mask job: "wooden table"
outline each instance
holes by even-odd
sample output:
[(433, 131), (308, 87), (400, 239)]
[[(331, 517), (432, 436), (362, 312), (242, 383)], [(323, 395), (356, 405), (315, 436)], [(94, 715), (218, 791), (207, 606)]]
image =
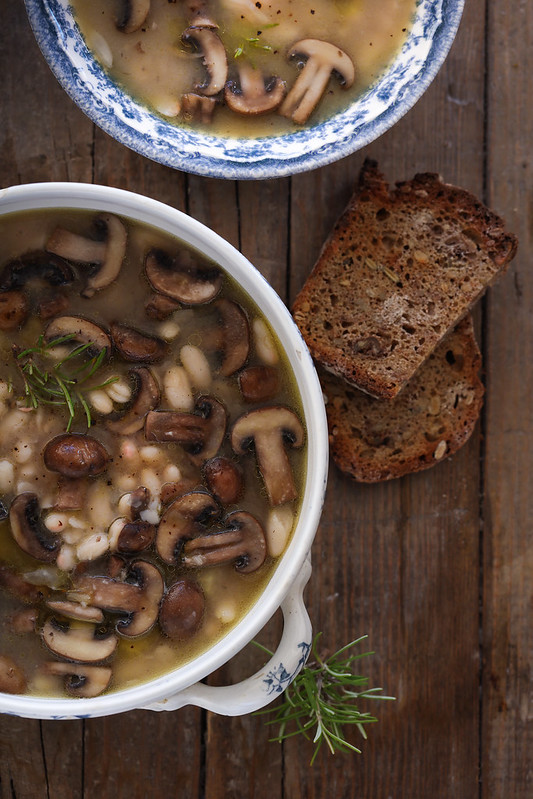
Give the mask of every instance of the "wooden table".
[[(398, 701), (378, 706), (379, 723), (371, 728), (361, 755), (331, 757), (324, 750), (310, 769), (311, 745), (302, 738), (282, 745), (268, 742), (269, 731), (257, 716), (227, 719), (193, 708), (158, 714), (142, 711), (84, 721), (44, 722), (6, 717), (0, 719), (0, 799), (212, 798), (216, 797), (370, 799), (525, 799), (533, 796), (533, 490), (529, 482), (533, 467), (532, 427), (533, 259), (533, 4), (524, 0), (469, 0), (458, 36), (442, 71), (419, 103), (395, 128), (365, 150), (313, 173), (265, 182), (233, 182), (195, 177), (157, 165), (122, 147), (93, 125), (62, 91), (46, 65), (32, 37), (21, 0), (3, 0), (0, 36), (0, 185), (56, 180), (97, 182), (138, 191), (188, 212), (240, 248), (289, 304), (309, 272), (331, 226), (349, 198), (364, 156), (376, 157), (391, 182), (411, 177), (417, 171), (439, 172), (445, 179), (471, 190), (502, 215), (520, 239), (519, 254), (506, 277), (491, 290), (475, 313), (483, 355), (486, 402), (477, 431), (461, 452), (427, 472), (376, 486), (356, 485), (331, 468), (324, 514), (313, 549), (314, 573), (306, 595), (315, 630), (324, 630), (323, 643), (331, 650), (364, 633), (376, 654), (363, 665), (372, 685), (380, 685)], [(218, 683), (240, 678), (254, 667), (256, 654), (246, 653), (213, 676)], [(280, 632), (276, 618), (264, 635), (273, 644)]]

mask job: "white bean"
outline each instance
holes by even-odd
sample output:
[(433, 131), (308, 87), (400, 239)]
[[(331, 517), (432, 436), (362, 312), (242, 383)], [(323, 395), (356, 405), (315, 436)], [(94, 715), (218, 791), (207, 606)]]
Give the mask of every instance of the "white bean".
[(179, 102), (176, 98), (170, 97), (165, 97), (161, 98), (152, 98), (151, 103), (158, 112), (163, 116), (171, 118), (175, 117), (180, 113), (181, 107)]
[(69, 571), (73, 569), (76, 564), (75, 548), (68, 544), (64, 544), (59, 551), (56, 562), (58, 569), (65, 571)]
[(199, 347), (189, 344), (182, 347), (180, 351), (180, 358), (189, 378), (191, 384), (200, 390), (206, 390), (210, 387), (212, 378), (211, 371), (208, 361), (205, 355)]
[(109, 548), (109, 543), (108, 536), (104, 533), (95, 533), (87, 538), (78, 545), (76, 550), (76, 554), (79, 560), (82, 561), (94, 560), (104, 554)]
[(143, 461), (151, 464), (155, 464), (164, 455), (158, 446), (149, 446), (140, 447), (139, 453)]
[(26, 480), (19, 480), (16, 487), (17, 493), (33, 492), (34, 488), (34, 484)]
[(225, 600), (218, 603), (215, 610), (215, 615), (218, 620), (224, 624), (227, 624), (233, 622), (237, 614), (237, 608), (235, 603), (232, 599), (226, 598)]
[(87, 525), (86, 521), (75, 516), (71, 516), (68, 520), (69, 525), (77, 529), (86, 529)]
[(119, 380), (106, 386), (106, 391), (111, 400), (118, 403), (124, 403), (130, 400), (132, 393), (131, 387), (127, 383), (122, 380)]
[(129, 439), (124, 439), (120, 446), (120, 457), (130, 465), (134, 465), (138, 464), (140, 459), (139, 452), (138, 448), (134, 442)]
[(0, 491), (7, 492), (12, 486), (14, 481), (15, 473), (13, 464), (7, 460), (0, 460)]
[(158, 524), (160, 519), (159, 513), (155, 510), (151, 508), (148, 508), (141, 511), (139, 515), (141, 520), (150, 524)]
[(113, 410), (113, 401), (107, 392), (101, 389), (97, 390), (91, 391), (88, 394), (89, 401), (93, 408), (99, 413), (106, 415), (110, 414)]
[(168, 464), (163, 473), (163, 477), (165, 482), (177, 482), (181, 480), (182, 474), (179, 468), (174, 464)]
[(67, 518), (66, 514), (60, 513), (49, 513), (44, 519), (44, 523), (48, 530), (52, 532), (62, 532), (66, 529), (67, 525)]
[(279, 354), (273, 338), (265, 322), (260, 318), (255, 318), (252, 323), (252, 327), (254, 338), (256, 352), (259, 358), (267, 365), (274, 365), (278, 363), (279, 359)]
[(66, 527), (62, 533), (62, 537), (65, 543), (72, 545), (77, 545), (84, 539), (85, 535), (84, 531), (76, 528)]
[(171, 320), (167, 320), (159, 325), (159, 335), (164, 339), (168, 341), (172, 341), (173, 339), (177, 338), (180, 332), (180, 327), (175, 321)]
[(266, 527), (266, 535), (268, 551), (272, 557), (277, 557), (282, 553), (285, 548), (294, 524), (294, 513), (291, 505), (284, 505), (271, 510), (268, 517)]
[(149, 490), (152, 497), (159, 496), (161, 485), (160, 481), (156, 473), (151, 469), (146, 469), (142, 470), (140, 477), (140, 484), (144, 486)]
[(172, 409), (189, 412), (194, 408), (194, 398), (189, 378), (186, 369), (182, 366), (173, 366), (166, 371), (163, 378), (163, 386), (165, 398)]
[[(114, 552), (117, 548), (119, 535), (127, 522), (127, 518), (123, 516), (114, 520), (109, 527), (108, 534), (109, 548)], [(129, 496), (128, 494), (123, 496)]]
[(33, 449), (29, 443), (25, 441), (21, 440), (17, 445), (13, 447), (13, 456), (16, 462), (20, 464), (27, 463), (33, 456)]
[(116, 487), (125, 492), (133, 490), (138, 486), (138, 480), (134, 474), (117, 474), (114, 480)]
[(107, 41), (100, 33), (93, 31), (90, 36), (91, 46), (98, 58), (107, 68), (111, 68), (113, 64), (113, 53)]

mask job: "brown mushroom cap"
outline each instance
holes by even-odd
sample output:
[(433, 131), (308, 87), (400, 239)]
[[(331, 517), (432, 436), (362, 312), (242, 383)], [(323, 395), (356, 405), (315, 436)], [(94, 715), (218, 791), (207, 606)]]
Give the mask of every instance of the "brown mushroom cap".
[(183, 33), (181, 38), (184, 43), (190, 45), (202, 54), (202, 60), (207, 72), (207, 79), (201, 84), (194, 85), (194, 89), (202, 95), (211, 96), (216, 95), (224, 89), (227, 77), (227, 60), (225, 48), (219, 36), (212, 28), (194, 25), (187, 28)]
[(307, 120), (322, 96), (332, 73), (338, 77), (342, 87), (347, 88), (351, 86), (355, 78), (355, 69), (352, 61), (346, 53), (334, 44), (316, 39), (305, 39), (297, 42), (291, 47), (288, 53), (288, 59), (298, 58), (306, 62), (303, 69), (280, 107), (279, 112), (282, 116), (288, 117), (298, 124), (304, 124)]
[(181, 114), (184, 119), (189, 122), (194, 121), (206, 125), (211, 124), (217, 104), (217, 101), (215, 97), (204, 96), (193, 92), (188, 92), (181, 97)]
[(43, 452), (45, 466), (52, 471), (69, 478), (79, 478), (99, 475), (107, 469), (110, 457), (105, 448), (100, 442), (86, 434), (65, 433), (57, 436), (45, 445)]
[(222, 510), (214, 498), (209, 494), (203, 491), (192, 491), (174, 500), (166, 509), (159, 523), (156, 539), (156, 550), (164, 562), (171, 564), (179, 562), (182, 548), (185, 541), (202, 531), (204, 524), (217, 518)]
[(284, 99), (286, 92), (286, 83), (279, 77), (275, 76), (265, 79), (261, 71), (245, 61), (239, 67), (239, 81), (230, 80), (225, 83), (224, 96), (226, 103), (232, 111), (248, 116), (257, 116), (268, 113), (276, 109)]
[(160, 391), (159, 386), (152, 372), (146, 367), (140, 367), (129, 370), (129, 375), (135, 383), (132, 402), (128, 409), (117, 419), (107, 421), (107, 428), (113, 432), (125, 435), (131, 435), (141, 430), (145, 423), (145, 418), (148, 413), (158, 407), (160, 400)]
[(17, 495), (11, 504), (9, 517), (12, 534), (14, 539), (22, 550), (33, 557), (44, 562), (55, 562), (60, 546), (60, 538), (48, 530), (41, 519), (39, 499), (36, 494), (28, 492)]
[(111, 680), (112, 674), (112, 668), (105, 666), (100, 666), (72, 663), (67, 663), (54, 661), (45, 664), (45, 669), (51, 674), (65, 677), (65, 689), (69, 695), (82, 698), (88, 698), (97, 696), (103, 692), (108, 686)]
[(202, 590), (196, 581), (189, 578), (179, 580), (169, 587), (162, 600), (159, 612), (159, 625), (163, 633), (172, 640), (185, 640), (190, 638), (198, 631), (203, 618), (205, 607), (205, 598)]
[(145, 261), (145, 274), (152, 288), (159, 293), (187, 305), (196, 305), (208, 303), (216, 297), (221, 289), (223, 278), (222, 273), (214, 266), (199, 266), (186, 260), (189, 256), (183, 252), (174, 257), (159, 249), (153, 249), (147, 255)]
[(264, 563), (267, 553), (266, 540), (263, 528), (257, 519), (251, 514), (245, 511), (235, 511), (226, 517), (226, 527), (221, 531), (213, 532), (187, 541), (184, 546), (183, 564), (192, 567), (200, 567), (218, 565), (233, 562), (236, 570), (242, 573), (249, 573), (258, 569)]
[(216, 350), (220, 354), (221, 362), (218, 372), (225, 377), (230, 376), (242, 368), (248, 358), (250, 346), (250, 334), (248, 318), (245, 312), (239, 304), (225, 298), (221, 298), (212, 303), (217, 319), (215, 329), (209, 332), (203, 340), (203, 344), (206, 349)]
[(238, 378), (240, 390), (244, 400), (249, 403), (259, 403), (274, 398), (278, 392), (280, 387), (280, 378), (279, 371), (274, 367), (267, 365), (256, 365), (245, 368), (240, 374)]
[(202, 470), (207, 487), (219, 502), (224, 506), (236, 503), (242, 494), (244, 487), (244, 482), (242, 470), (238, 464), (222, 456), (217, 456), (206, 461), (203, 466)]
[(153, 543), (156, 535), (157, 527), (150, 523), (137, 518), (136, 520), (125, 523), (119, 534), (117, 541), (117, 552), (125, 554), (132, 554), (137, 553), (146, 549)]
[(236, 421), (231, 432), (231, 442), (234, 453), (241, 455), (253, 447), (255, 451), (257, 462), (267, 490), (269, 501), (272, 505), (278, 505), (293, 500), (298, 496), (291, 468), (284, 446), (285, 442), (295, 448), (302, 447), (304, 439), (304, 429), (299, 419), (293, 411), (283, 406), (266, 406), (244, 414)]
[(168, 350), (168, 345), (163, 339), (145, 333), (123, 324), (113, 323), (110, 329), (112, 341), (119, 355), (124, 359), (131, 362), (148, 363), (154, 363), (162, 361), (166, 357)]

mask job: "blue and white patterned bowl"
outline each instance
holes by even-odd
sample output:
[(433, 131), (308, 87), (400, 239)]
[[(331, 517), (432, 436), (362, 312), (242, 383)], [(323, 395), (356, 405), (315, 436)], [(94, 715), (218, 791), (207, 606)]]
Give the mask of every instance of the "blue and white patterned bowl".
[(162, 164), (198, 175), (234, 179), (260, 179), (284, 176), (314, 169), (340, 159), (367, 145), (387, 130), (411, 108), (427, 88), (439, 70), (452, 44), (462, 15), (464, 0), (419, 0), (414, 24), (400, 53), (382, 78), (344, 111), (319, 124), (284, 135), (252, 139), (224, 138), (176, 126), (157, 115), (124, 93), (109, 77), (88, 49), (74, 20), (68, 0), (25, 0), (28, 16), (38, 43), (49, 65), (63, 88), (92, 121), (117, 140), (137, 152)]

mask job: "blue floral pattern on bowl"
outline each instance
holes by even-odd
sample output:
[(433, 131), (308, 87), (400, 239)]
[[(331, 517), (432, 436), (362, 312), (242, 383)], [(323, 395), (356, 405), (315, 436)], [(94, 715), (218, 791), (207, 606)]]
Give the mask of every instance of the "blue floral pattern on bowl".
[(455, 37), (464, 6), (464, 0), (419, 0), (414, 23), (406, 42), (388, 71), (366, 92), (344, 111), (321, 123), (280, 136), (244, 139), (218, 137), (173, 124), (138, 103), (113, 82), (88, 49), (75, 22), (68, 0), (25, 0), (29, 20), (42, 53), (62, 87), (91, 120), (122, 144), (153, 160), (177, 169), (199, 175), (232, 179), (261, 179), (284, 176), (314, 169), (340, 159), (367, 145), (386, 131), (411, 108), (427, 88), (439, 70)]

